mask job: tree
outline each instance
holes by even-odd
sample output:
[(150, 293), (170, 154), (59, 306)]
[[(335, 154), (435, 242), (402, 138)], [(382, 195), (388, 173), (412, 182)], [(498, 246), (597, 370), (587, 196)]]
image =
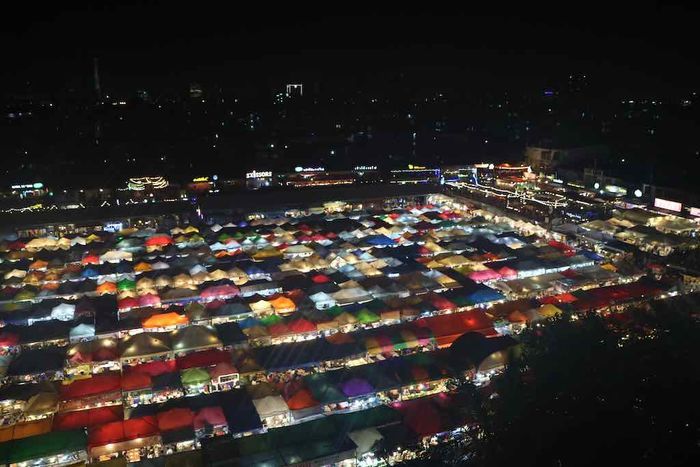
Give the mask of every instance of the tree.
[(522, 357), (511, 363), (502, 375), (494, 380), (495, 396), (480, 401), (482, 407), (476, 411), (483, 432), (475, 446), (475, 456), (464, 462), (473, 465), (545, 465), (562, 466), (603, 464), (665, 466), (697, 464), (699, 458), (699, 412), (695, 399), (700, 383), (700, 328), (690, 315), (659, 302), (650, 312), (641, 309), (633, 313), (635, 323), (645, 321), (644, 326), (611, 326), (607, 318), (592, 313), (575, 320), (566, 315), (529, 329), (521, 335)]

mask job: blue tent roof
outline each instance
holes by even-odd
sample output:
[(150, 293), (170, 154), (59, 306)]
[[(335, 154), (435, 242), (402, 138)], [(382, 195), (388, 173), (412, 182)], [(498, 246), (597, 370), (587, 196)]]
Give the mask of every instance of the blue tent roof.
[(384, 235), (377, 235), (375, 236), (369, 236), (364, 239), (369, 244), (377, 246), (392, 246), (396, 243), (390, 238)]
[(589, 250), (579, 250), (578, 254), (582, 255), (585, 257), (594, 261), (602, 261), (603, 257)]
[(477, 290), (468, 295), (469, 300), (475, 304), (487, 303), (490, 302), (504, 299), (505, 298), (503, 294), (493, 289), (486, 287)]

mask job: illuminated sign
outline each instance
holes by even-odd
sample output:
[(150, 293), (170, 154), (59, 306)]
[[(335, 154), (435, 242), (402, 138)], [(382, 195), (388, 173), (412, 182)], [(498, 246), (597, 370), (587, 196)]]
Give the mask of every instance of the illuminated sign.
[(604, 189), (610, 193), (611, 193), (623, 196), (627, 194), (627, 190), (623, 187), (618, 186), (614, 185), (606, 185)]
[(690, 214), (691, 216), (700, 217), (700, 208), (692, 207), (690, 209)]
[(655, 207), (672, 211), (677, 212), (681, 212), (682, 208), (682, 204), (678, 202), (663, 199), (659, 198), (655, 198), (654, 205)]
[(357, 166), (353, 169), (356, 171), (366, 171), (377, 170), (377, 166), (367, 166), (361, 165), (363, 166)]
[(163, 177), (158, 176), (156, 177), (148, 177), (130, 178), (127, 185), (130, 190), (137, 191), (141, 191), (147, 188), (156, 189), (161, 189), (167, 187), (169, 184), (167, 180)]
[(197, 183), (205, 182), (209, 182), (209, 177), (197, 177), (192, 180), (192, 182)]
[(115, 233), (120, 231), (123, 227), (123, 223), (119, 222), (111, 222), (109, 223), (105, 223), (103, 227), (104, 231)]
[(408, 169), (413, 170), (425, 170), (426, 168), (425, 166), (421, 166), (410, 164), (408, 164)]
[(295, 168), (295, 172), (299, 173), (302, 172), (324, 172), (326, 168), (320, 167), (302, 167), (298, 166), (296, 167)]
[(268, 178), (272, 177), (272, 172), (270, 171), (261, 171), (259, 172), (254, 170), (251, 172), (246, 173), (246, 177), (247, 179), (260, 178)]
[(40, 182), (35, 182), (37, 183), (30, 184), (12, 185), (11, 188), (14, 189), (40, 189), (44, 187), (44, 184)]

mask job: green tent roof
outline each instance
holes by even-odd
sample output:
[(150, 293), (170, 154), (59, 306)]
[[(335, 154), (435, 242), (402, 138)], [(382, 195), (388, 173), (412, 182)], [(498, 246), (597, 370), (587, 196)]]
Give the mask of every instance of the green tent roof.
[(86, 449), (87, 441), (87, 436), (84, 430), (73, 430), (71, 431), (57, 431), (21, 439), (11, 441), (0, 444), (0, 463), (5, 464), (10, 464), (33, 460), (60, 454), (80, 451)]
[(267, 327), (280, 323), (282, 319), (279, 315), (273, 314), (267, 316), (259, 318), (259, 320), (263, 325)]
[(181, 380), (184, 385), (191, 385), (204, 384), (209, 383), (211, 379), (209, 373), (205, 369), (199, 368), (192, 368), (182, 371), (181, 376)]
[(363, 308), (357, 312), (356, 317), (359, 322), (363, 324), (367, 324), (379, 321), (379, 316), (374, 313), (367, 308)]
[(123, 279), (118, 282), (117, 288), (121, 291), (124, 290), (132, 290), (136, 288), (136, 284), (135, 281), (128, 279)]

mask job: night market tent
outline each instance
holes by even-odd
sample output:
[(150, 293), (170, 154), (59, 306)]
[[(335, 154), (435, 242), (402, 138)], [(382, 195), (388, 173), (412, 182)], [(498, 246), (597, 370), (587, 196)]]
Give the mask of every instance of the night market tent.
[(226, 284), (222, 285), (217, 285), (208, 287), (201, 292), (200, 295), (203, 299), (212, 299), (222, 297), (234, 297), (240, 294), (238, 287), (230, 284)]
[(176, 408), (178, 407), (156, 414), (158, 429), (162, 432), (180, 429), (193, 426), (194, 418), (193, 412), (188, 408)]
[(51, 313), (51, 318), (56, 319), (62, 321), (69, 321), (74, 319), (75, 315), (75, 305), (67, 303), (62, 303), (52, 308)]
[(88, 444), (91, 450), (96, 447), (119, 443), (132, 440), (154, 436), (159, 433), (156, 416), (145, 416), (147, 417), (136, 418), (108, 423), (91, 427), (88, 431)]
[(24, 438), (31, 437), (49, 432), (51, 429), (51, 418), (44, 418), (39, 420), (18, 422), (14, 425), (7, 426), (0, 429), (0, 441), (18, 440)]
[(170, 337), (168, 333), (156, 333), (144, 332), (129, 337), (120, 341), (119, 346), (120, 355), (121, 359), (125, 359), (166, 354), (171, 351), (170, 342)]
[(26, 349), (13, 359), (8, 367), (7, 372), (8, 376), (35, 375), (51, 371), (57, 371), (63, 368), (65, 353), (65, 348), (61, 347), (48, 347), (40, 349)]
[(293, 313), (296, 309), (296, 304), (290, 299), (284, 296), (280, 296), (274, 299), (269, 300), (269, 304), (273, 307), (275, 313), (284, 316)]
[(182, 371), (180, 376), (183, 386), (194, 386), (207, 384), (211, 382), (211, 378), (209, 374), (205, 369), (201, 368), (190, 368)]
[(100, 261), (104, 263), (118, 263), (123, 260), (126, 261), (132, 261), (133, 257), (132, 253), (126, 251), (120, 250), (112, 250), (107, 252), (100, 257)]
[(64, 384), (60, 386), (60, 394), (61, 400), (76, 400), (100, 394), (108, 393), (120, 390), (121, 380), (119, 373), (105, 373), (103, 374), (93, 375), (92, 377), (74, 381), (69, 384)]
[(123, 420), (123, 409), (120, 404), (119, 406), (107, 406), (90, 409), (65, 412), (61, 412), (54, 415), (53, 426), (53, 431), (65, 431), (91, 427), (104, 424)]
[(204, 429), (208, 426), (214, 427), (215, 426), (228, 426), (228, 421), (221, 406), (210, 406), (201, 408), (195, 415), (193, 419), (193, 424), (195, 429), (198, 430)]
[(548, 303), (536, 308), (527, 311), (528, 320), (533, 322), (538, 320), (551, 318), (555, 316), (559, 315), (563, 312), (554, 305)]
[(87, 443), (87, 436), (83, 430), (73, 430), (71, 431), (53, 432), (0, 444), (0, 464), (9, 465), (49, 458), (63, 454), (67, 454), (85, 452), (85, 447)]
[(195, 288), (186, 288), (178, 287), (176, 288), (172, 288), (162, 293), (162, 299), (168, 301), (174, 301), (194, 299), (198, 296)]
[(330, 308), (336, 305), (335, 299), (328, 294), (321, 291), (309, 296), (309, 297), (314, 303), (316, 308), (321, 310)]
[(177, 368), (181, 370), (198, 367), (207, 367), (221, 363), (231, 363), (232, 358), (230, 353), (222, 350), (210, 349), (188, 354), (177, 358)]
[(58, 394), (53, 391), (41, 391), (33, 396), (28, 400), (24, 410), (24, 417), (31, 418), (36, 418), (55, 413), (58, 407)]
[(138, 307), (146, 307), (150, 306), (153, 307), (158, 306), (162, 303), (158, 294), (152, 293), (146, 293), (138, 297)]
[(94, 324), (81, 323), (71, 329), (69, 333), (69, 337), (71, 341), (76, 340), (93, 338), (95, 335), (95, 328)]
[(430, 329), (439, 347), (444, 347), (448, 346), (461, 335), (470, 331), (475, 331), (487, 335), (496, 335), (492, 321), (482, 310), (471, 310), (466, 312), (441, 315), (427, 318), (420, 318), (415, 322), (417, 326)]
[(176, 352), (181, 352), (223, 346), (217, 335), (215, 329), (207, 326), (197, 325), (192, 325), (172, 332), (172, 349)]
[(284, 399), (279, 395), (269, 395), (262, 398), (251, 400), (261, 420), (263, 420), (280, 416), (289, 416), (290, 413), (290, 409)]
[(369, 301), (373, 297), (366, 291), (360, 287), (350, 287), (348, 288), (342, 288), (338, 291), (332, 294), (333, 299), (339, 304), (346, 304)]
[(175, 326), (183, 326), (188, 325), (189, 321), (186, 315), (182, 315), (175, 312), (168, 312), (166, 313), (154, 314), (142, 321), (141, 324), (144, 329), (165, 328)]
[(496, 280), (502, 277), (498, 272), (488, 268), (483, 270), (473, 272), (467, 276), (477, 283), (486, 282), (492, 280)]
[(384, 438), (375, 427), (371, 427), (353, 431), (348, 433), (348, 437), (354, 442), (357, 447), (357, 452), (359, 456), (369, 452), (373, 451), (376, 445), (381, 442)]

